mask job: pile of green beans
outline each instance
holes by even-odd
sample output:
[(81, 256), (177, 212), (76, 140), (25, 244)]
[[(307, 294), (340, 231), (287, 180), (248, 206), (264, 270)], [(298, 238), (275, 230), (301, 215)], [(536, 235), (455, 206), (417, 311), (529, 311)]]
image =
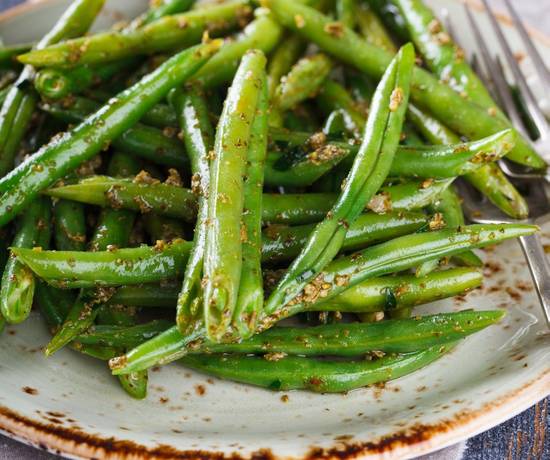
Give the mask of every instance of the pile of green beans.
[[(467, 180), (506, 213), (522, 219), (529, 213), (524, 199), (495, 163), (503, 157), (539, 170), (547, 166), (499, 109), (451, 41), (436, 41), (433, 34), (446, 33), (422, 0), (395, 0), (391, 9), (386, 1), (224, 0), (212, 3), (189, 0), (161, 0), (122, 28), (86, 34), (102, 6), (103, 0), (75, 0), (48, 35), (33, 44), (12, 44), (0, 49), (0, 325), (24, 323), (35, 304), (53, 336), (44, 349), (47, 357), (66, 347), (107, 362), (126, 393), (137, 400), (147, 397), (148, 368), (172, 362), (221, 378), (271, 389), (341, 392), (401, 377), (438, 360), (467, 337), (502, 320), (504, 311), (471, 309), (420, 316), (412, 313), (415, 307), (469, 292), (482, 284), (481, 257), (474, 250), (538, 231), (528, 224), (467, 225), (453, 181)], [(429, 70), (417, 68), (413, 43)]]

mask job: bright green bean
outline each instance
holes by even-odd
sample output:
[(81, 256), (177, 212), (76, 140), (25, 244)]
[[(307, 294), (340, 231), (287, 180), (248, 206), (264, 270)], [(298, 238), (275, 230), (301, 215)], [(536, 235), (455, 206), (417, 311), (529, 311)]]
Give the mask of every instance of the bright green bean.
[(344, 240), (347, 228), (361, 213), (365, 204), (371, 200), (388, 175), (397, 147), (408, 100), (411, 73), (414, 62), (414, 49), (410, 46), (404, 46), (386, 72), (375, 93), (373, 105), (364, 132), (364, 140), (356, 157), (337, 201), (327, 216), (312, 233), (305, 247), (293, 262), (276, 288), (268, 298), (265, 308), (267, 312), (273, 312), (295, 297), (337, 254)]

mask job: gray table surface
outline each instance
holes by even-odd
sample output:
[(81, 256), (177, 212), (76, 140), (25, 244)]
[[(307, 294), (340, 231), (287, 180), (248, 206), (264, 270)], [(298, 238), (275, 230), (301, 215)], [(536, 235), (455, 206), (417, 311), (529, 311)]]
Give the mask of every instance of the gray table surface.
[[(516, 460), (550, 460), (550, 397), (549, 397), (523, 413), (496, 427), (468, 440), (463, 458), (467, 460), (499, 460), (503, 459)], [(525, 21), (543, 31), (547, 30), (550, 25), (550, 0), (513, 0), (514, 5), (519, 9)], [(58, 457), (22, 444), (0, 435), (0, 460), (52, 460)], [(448, 451), (424, 457), (425, 460), (439, 460), (454, 459), (458, 457), (455, 451)], [(23, 0), (0, 0), (0, 11), (23, 2)], [(502, 0), (489, 0), (498, 9), (503, 9)]]

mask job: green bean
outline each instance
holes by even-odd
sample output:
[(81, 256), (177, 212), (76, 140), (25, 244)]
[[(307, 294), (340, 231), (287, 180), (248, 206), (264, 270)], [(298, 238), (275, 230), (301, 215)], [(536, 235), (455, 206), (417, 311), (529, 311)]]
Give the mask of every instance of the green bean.
[[(37, 275), (58, 287), (92, 287), (96, 284), (110, 286), (148, 282), (155, 282), (180, 276), (188, 258), (191, 243), (177, 240), (167, 245), (162, 244), (151, 247), (120, 249), (110, 248), (107, 252), (86, 253), (66, 251), (43, 251), (39, 252), (17, 248), (13, 250)], [(389, 213), (384, 215), (366, 214), (361, 216), (351, 225), (343, 245), (343, 250), (351, 250), (364, 247), (373, 243), (395, 236), (409, 233), (426, 222), (422, 215), (406, 213), (399, 215)], [(291, 227), (285, 228), (270, 226), (262, 237), (262, 258), (263, 262), (291, 259), (307, 241), (312, 226)], [(142, 273), (149, 266), (156, 266), (156, 272), (149, 273), (149, 278), (143, 280)]]
[(373, 106), (364, 131), (364, 140), (356, 157), (337, 201), (327, 216), (312, 233), (306, 245), (300, 254), (293, 262), (284, 276), (268, 299), (265, 308), (269, 312), (273, 312), (297, 295), (310, 280), (315, 277), (337, 254), (343, 242), (348, 227), (361, 213), (365, 203), (370, 201), (388, 175), (397, 147), (408, 100), (411, 73), (414, 62), (414, 49), (410, 46), (404, 46), (386, 72), (375, 93)]
[(30, 43), (24, 43), (20, 44), (8, 45), (0, 47), (0, 68), (3, 69), (7, 68), (9, 69), (13, 67), (17, 64), (16, 57), (19, 55), (30, 51), (34, 44)]
[(332, 393), (349, 391), (358, 388), (398, 378), (415, 371), (439, 358), (453, 347), (451, 345), (428, 348), (422, 351), (403, 355), (388, 355), (376, 360), (338, 361), (317, 360), (308, 358), (289, 356), (279, 360), (269, 361), (260, 357), (236, 355), (194, 355), (184, 357), (181, 361), (184, 365), (215, 376), (279, 391), (298, 389), (322, 393)]
[(318, 95), (317, 101), (320, 106), (327, 114), (335, 110), (343, 110), (350, 121), (347, 123), (356, 137), (361, 137), (362, 131), (365, 125), (367, 119), (366, 114), (366, 110), (355, 102), (344, 87), (333, 80), (327, 79), (324, 83)]
[[(483, 278), (481, 272), (475, 268), (460, 267), (439, 271), (432, 272), (422, 279), (412, 275), (385, 276), (364, 281), (338, 295), (329, 301), (324, 302), (321, 298), (303, 311), (336, 311), (361, 314), (383, 311), (389, 312), (408, 308), (465, 293), (480, 286)], [(176, 284), (163, 283), (162, 285), (130, 285), (119, 287), (109, 301), (110, 304), (123, 304), (137, 307), (174, 308), (176, 304), (179, 290)]]
[[(449, 178), (467, 174), (480, 169), (487, 163), (500, 159), (514, 146), (516, 137), (514, 131), (506, 130), (480, 140), (468, 143), (456, 143), (452, 145), (426, 147), (422, 146), (398, 146), (390, 171), (390, 176), (397, 176), (431, 178)], [(306, 186), (311, 184), (329, 171), (336, 165), (342, 163), (348, 168), (358, 150), (357, 146), (343, 142), (328, 142), (308, 148), (312, 137), (304, 133), (304, 145), (287, 149), (288, 153), (277, 154), (273, 152), (268, 155), (266, 167), (266, 185)]]
[[(82, 289), (70, 309), (65, 320), (44, 351), (48, 357), (70, 342), (80, 333), (91, 326), (100, 312), (98, 308), (102, 303), (109, 299), (112, 292), (105, 291), (87, 290)], [(101, 215), (90, 244), (93, 251), (104, 251), (120, 246), (127, 246), (135, 215), (127, 210), (106, 210)], [(113, 164), (109, 166), (109, 173), (116, 174), (122, 172), (117, 169), (127, 163), (127, 159), (119, 158), (123, 155), (115, 152)]]
[(357, 9), (355, 0), (336, 0), (336, 15), (339, 21), (347, 27), (351, 29), (354, 29), (357, 18)]
[(142, 216), (142, 220), (146, 231), (150, 237), (153, 244), (159, 240), (169, 242), (175, 239), (183, 238), (185, 231), (185, 227), (183, 223), (176, 219), (170, 218), (150, 213)]
[(268, 69), (267, 67), (269, 96), (272, 101), (282, 77), (288, 73), (294, 64), (305, 50), (306, 46), (305, 42), (298, 36), (294, 34), (281, 41), (277, 47), (273, 52), (268, 63)]
[[(307, 6), (291, 0), (265, 0), (267, 4), (277, 19), (285, 26), (317, 44), (320, 48), (344, 62), (373, 77), (380, 78), (391, 59), (391, 54), (368, 43), (346, 27), (339, 25), (335, 27), (331, 19)], [(450, 128), (471, 139), (476, 139), (493, 134), (508, 127), (499, 117), (492, 116), (484, 110), (465, 100), (451, 88), (440, 82), (431, 74), (419, 68), (414, 68), (411, 97), (415, 104), (428, 110), (440, 120), (444, 120)], [(534, 168), (545, 168), (545, 163), (533, 150), (525, 140), (520, 137), (516, 146), (508, 155), (509, 159)], [(300, 27), (295, 23), (298, 16)]]
[(273, 102), (274, 107), (281, 111), (285, 111), (293, 109), (301, 102), (315, 95), (319, 90), (323, 82), (331, 70), (332, 66), (331, 60), (325, 54), (317, 53), (319, 54), (310, 55), (298, 60), (287, 74), (281, 78), (280, 82), (275, 91)]
[(197, 82), (208, 88), (213, 88), (232, 81), (241, 59), (248, 50), (255, 49), (262, 51), (266, 54), (270, 53), (277, 44), (282, 34), (282, 28), (273, 17), (260, 9), (255, 10), (257, 18), (245, 27), (245, 29), (232, 40), (227, 41), (221, 48), (219, 52), (204, 66), (200, 69), (192, 80)]
[[(459, 228), (465, 224), (464, 216), (461, 205), (461, 201), (454, 188), (451, 186), (441, 193), (438, 199), (430, 207), (433, 212), (439, 212), (443, 217), (445, 224), (448, 228)], [(475, 253), (470, 251), (453, 257), (459, 262), (468, 266), (475, 266), (479, 267), (483, 265), (483, 263)]]
[(118, 288), (110, 299), (108, 303), (114, 305), (120, 304), (130, 306), (141, 307), (176, 308), (178, 296), (181, 290), (180, 282), (163, 282), (162, 285), (156, 284), (130, 285)]
[(356, 18), (360, 32), (369, 43), (388, 52), (395, 53), (397, 49), (393, 41), (384, 28), (384, 27), (380, 20), (372, 9), (370, 3), (367, 5), (362, 5), (363, 7), (356, 10)]
[[(104, 176), (97, 176), (84, 179), (77, 184), (48, 189), (44, 193), (53, 197), (101, 206), (105, 208), (126, 209), (147, 213), (151, 212), (162, 215), (194, 222), (197, 214), (197, 197), (188, 189), (166, 184), (137, 183), (126, 179), (115, 179)], [(320, 222), (336, 201), (337, 195), (330, 193), (309, 193), (307, 194), (263, 194), (262, 219), (264, 223), (295, 225)], [(383, 188), (372, 203), (367, 203), (367, 207), (383, 212), (390, 210), (410, 210), (419, 209), (433, 202), (442, 190), (450, 184), (453, 178), (434, 181), (414, 181)]]
[(239, 333), (243, 339), (253, 335), (255, 328), (255, 322), (262, 312), (264, 299), (263, 283), (261, 262), (262, 258), (262, 195), (264, 176), (264, 170), (267, 148), (269, 108), (269, 99), (267, 81), (267, 77), (264, 73), (261, 83), (261, 93), (258, 98), (255, 116), (251, 126), (250, 139), (247, 156), (247, 164), (244, 188), (244, 204), (242, 222), (242, 226), (244, 237), (242, 243), (242, 269), (236, 305), (232, 321), (232, 325)]
[[(159, 164), (184, 168), (188, 167), (188, 158), (183, 154), (184, 150), (183, 144), (176, 138), (170, 137), (160, 130), (137, 122), (130, 128), (112, 140), (112, 146), (123, 152), (149, 160)], [(60, 120), (71, 123), (76, 122), (83, 122), (95, 111), (101, 109), (101, 105), (93, 100), (82, 98), (75, 98), (72, 106), (67, 108), (64, 104), (42, 104), (41, 108), (47, 113)], [(173, 126), (173, 112), (167, 117), (161, 112), (170, 113), (161, 105), (155, 105), (148, 114), (143, 117), (144, 122), (160, 118), (162, 123), (170, 121), (165, 126)], [(166, 131), (170, 135), (170, 128)]]
[(93, 157), (105, 146), (105, 142), (117, 137), (125, 131), (162, 98), (174, 86), (181, 83), (196, 71), (220, 46), (217, 40), (204, 45), (190, 48), (178, 54), (166, 62), (134, 86), (126, 90), (114, 99), (110, 103), (73, 130), (52, 141), (22, 163), (10, 173), (0, 180), (0, 193), (3, 193), (0, 202), (0, 226), (6, 224), (26, 206), (41, 191), (68, 173), (81, 163)]
[(56, 249), (66, 251), (81, 251), (85, 250), (86, 236), (86, 226), (84, 205), (73, 201), (61, 200), (57, 200), (54, 205), (53, 211), (54, 221), (54, 237)]
[(204, 320), (209, 336), (214, 340), (219, 340), (229, 325), (236, 306), (242, 267), (242, 241), (241, 234), (244, 193), (243, 177), (246, 171), (247, 151), (250, 141), (251, 129), (262, 87), (266, 59), (262, 51), (248, 51), (243, 58), (228, 93), (218, 125), (214, 147), (214, 155), (210, 170), (210, 185), (208, 195), (208, 222), (206, 234), (203, 271), (205, 281), (204, 294)]
[(401, 42), (406, 42), (410, 40), (409, 34), (404, 19), (401, 15), (398, 8), (393, 3), (391, 0), (370, 0), (369, 5), (382, 20), (385, 26), (389, 28), (394, 38)]
[(139, 372), (121, 375), (117, 376), (122, 387), (126, 392), (128, 394), (135, 399), (145, 399), (147, 395), (148, 374), (145, 370), (145, 372)]
[(99, 306), (95, 320), (96, 325), (118, 326), (127, 327), (135, 325), (136, 321), (136, 309), (132, 307), (127, 306), (110, 302), (106, 304)]
[(199, 43), (204, 30), (208, 28), (212, 34), (224, 31), (233, 27), (248, 14), (249, 8), (245, 0), (233, 0), (225, 3), (180, 14), (163, 17), (146, 26), (130, 31), (124, 31), (120, 32), (112, 31), (66, 41), (62, 43), (24, 54), (19, 56), (19, 61), (36, 67), (64, 67), (68, 62), (72, 65), (93, 64), (100, 64), (118, 60), (131, 56), (147, 54), (178, 48), (182, 49)]
[[(354, 223), (350, 224), (342, 246), (342, 251), (356, 250), (378, 242), (383, 241), (414, 232), (425, 226), (427, 222), (427, 218), (423, 213), (400, 212), (389, 212), (384, 214), (366, 213), (359, 216)], [(300, 252), (307, 242), (309, 236), (315, 227), (313, 224), (298, 226), (292, 226), (270, 225), (265, 229), (263, 237), (263, 261), (268, 263), (288, 261), (296, 257)]]
[(54, 332), (62, 325), (67, 315), (75, 300), (75, 296), (73, 292), (69, 290), (63, 290), (52, 287), (43, 282), (38, 280), (36, 283), (35, 301), (39, 308), (41, 313), (50, 329)]
[(130, 349), (168, 329), (173, 323), (163, 320), (154, 320), (148, 323), (128, 327), (111, 325), (101, 326), (94, 326), (84, 333), (78, 336), (75, 340), (76, 342), (89, 345), (98, 345)]
[(483, 279), (482, 275), (476, 268), (460, 267), (446, 270), (432, 272), (421, 278), (411, 275), (384, 276), (384, 277), (368, 279), (346, 290), (327, 301), (320, 299), (305, 308), (305, 311), (331, 311), (352, 312), (360, 314), (382, 311), (389, 312), (408, 308), (461, 294), (480, 286)]
[[(33, 92), (28, 90), (29, 83), (34, 78), (35, 70), (30, 66), (25, 66), (17, 80), (8, 93), (0, 111), (0, 177), (5, 176), (13, 167), (17, 151), (29, 124), (37, 102), (37, 97)], [(105, 0), (79, 0), (72, 3), (52, 28), (33, 48), (38, 52), (48, 46), (67, 38), (78, 36), (87, 31), (103, 4)]]
[(17, 247), (12, 249), (19, 259), (28, 265), (40, 277), (56, 287), (67, 288), (92, 288), (96, 286), (114, 286), (157, 282), (163, 279), (181, 277), (192, 243), (179, 240), (170, 243), (157, 245), (152, 247), (144, 246), (133, 248), (116, 249), (111, 251), (89, 252), (42, 251), (42, 253)]
[[(17, 324), (22, 322), (29, 316), (32, 306), (35, 287), (35, 279), (31, 271), (17, 259), (13, 255), (8, 261), (3, 272), (0, 291), (0, 310), (3, 317), (8, 323)], [(36, 247), (47, 247), (51, 236), (50, 223), (50, 200), (43, 197), (34, 201), (25, 214), (20, 217), (12, 244), (14, 246), (30, 248)]]
[[(328, 301), (369, 278), (408, 269), (426, 260), (436, 259), (462, 252), (466, 249), (471, 249), (496, 243), (505, 239), (517, 237), (522, 234), (528, 234), (536, 231), (536, 227), (522, 224), (502, 224), (498, 225), (473, 225), (465, 227), (459, 232), (448, 230), (442, 230), (405, 236), (372, 247), (352, 256), (339, 259), (331, 263), (324, 271), (320, 286), (314, 285), (302, 299), (297, 299), (273, 314), (264, 316), (261, 321), (259, 331), (266, 330), (282, 319), (308, 309), (320, 299)], [(185, 355), (190, 344), (199, 345), (205, 337), (205, 330), (197, 329), (187, 336), (182, 336), (175, 327), (134, 349), (124, 356), (111, 361), (110, 365), (115, 373), (125, 373), (147, 368), (155, 364), (171, 362)], [(325, 282), (329, 287), (325, 289)]]
[(207, 229), (208, 209), (208, 201), (206, 193), (209, 189), (210, 177), (210, 169), (208, 155), (212, 148), (214, 135), (210, 121), (206, 102), (196, 89), (185, 92), (174, 91), (171, 95), (170, 102), (179, 115), (181, 127), (186, 148), (190, 155), (194, 186), (197, 192), (198, 209), (193, 244), (186, 268), (183, 282), (177, 304), (176, 322), (183, 332), (186, 325), (192, 324), (203, 311), (202, 305), (203, 299), (202, 279)]
[(70, 69), (56, 68), (45, 68), (37, 72), (34, 82), (36, 90), (44, 97), (48, 99), (55, 100), (61, 99), (73, 94), (77, 94), (89, 88), (111, 80), (119, 74), (135, 66), (138, 61), (134, 56), (121, 60), (97, 66), (78, 66)]
[(442, 24), (437, 19), (430, 8), (420, 0), (396, 0), (395, 3), (404, 19), (410, 35), (416, 47), (422, 55), (426, 64), (438, 77), (442, 79), (457, 92), (470, 101), (479, 105), (486, 110), (493, 111), (511, 127), (511, 124), (500, 110), (484, 85), (465, 59), (464, 53), (454, 42)]
[[(368, 324), (363, 323), (333, 324), (306, 328), (276, 327), (238, 343), (205, 343), (198, 347), (190, 350), (190, 354), (230, 353), (270, 355), (276, 353), (288, 355), (318, 356), (325, 355), (349, 357), (356, 357), (372, 351), (381, 351), (385, 353), (409, 353), (456, 341), (481, 330), (499, 321), (506, 313), (501, 310), (480, 311), (467, 310), (459, 312), (438, 314), (411, 319), (391, 320)], [(157, 320), (142, 325), (130, 327), (106, 326), (96, 326), (78, 338), (78, 342), (86, 344), (128, 348), (138, 345), (167, 330), (171, 324), (162, 320)]]
[(131, 27), (136, 28), (148, 24), (165, 16), (173, 15), (182, 12), (189, 10), (197, 0), (162, 0), (162, 1), (153, 2), (152, 6), (144, 13), (133, 21), (132, 22)]
[[(525, 200), (496, 164), (486, 164), (478, 169), (467, 174), (465, 178), (494, 204), (507, 214), (515, 218), (525, 218), (528, 214), (528, 207)], [(417, 110), (413, 107), (409, 107), (409, 117), (427, 140), (433, 144), (440, 144), (455, 143), (459, 140), (458, 136), (444, 125), (425, 112)]]

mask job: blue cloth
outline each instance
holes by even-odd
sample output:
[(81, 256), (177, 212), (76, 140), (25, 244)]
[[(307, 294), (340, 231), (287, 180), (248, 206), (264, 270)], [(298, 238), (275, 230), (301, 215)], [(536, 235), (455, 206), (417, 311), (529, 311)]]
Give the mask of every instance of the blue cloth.
[[(466, 450), (463, 456), (464, 460), (484, 460), (519, 459), (545, 460), (550, 459), (550, 397), (532, 408), (504, 423), (499, 426), (468, 440)], [(44, 452), (37, 452), (34, 448), (23, 445), (0, 435), (0, 460), (8, 459), (12, 460), (23, 459), (52, 460), (60, 457)], [(23, 2), (23, 0), (0, 0), (0, 11)], [(448, 458), (456, 459), (454, 452), (447, 454), (441, 451), (441, 454), (429, 457), (444, 460)]]

